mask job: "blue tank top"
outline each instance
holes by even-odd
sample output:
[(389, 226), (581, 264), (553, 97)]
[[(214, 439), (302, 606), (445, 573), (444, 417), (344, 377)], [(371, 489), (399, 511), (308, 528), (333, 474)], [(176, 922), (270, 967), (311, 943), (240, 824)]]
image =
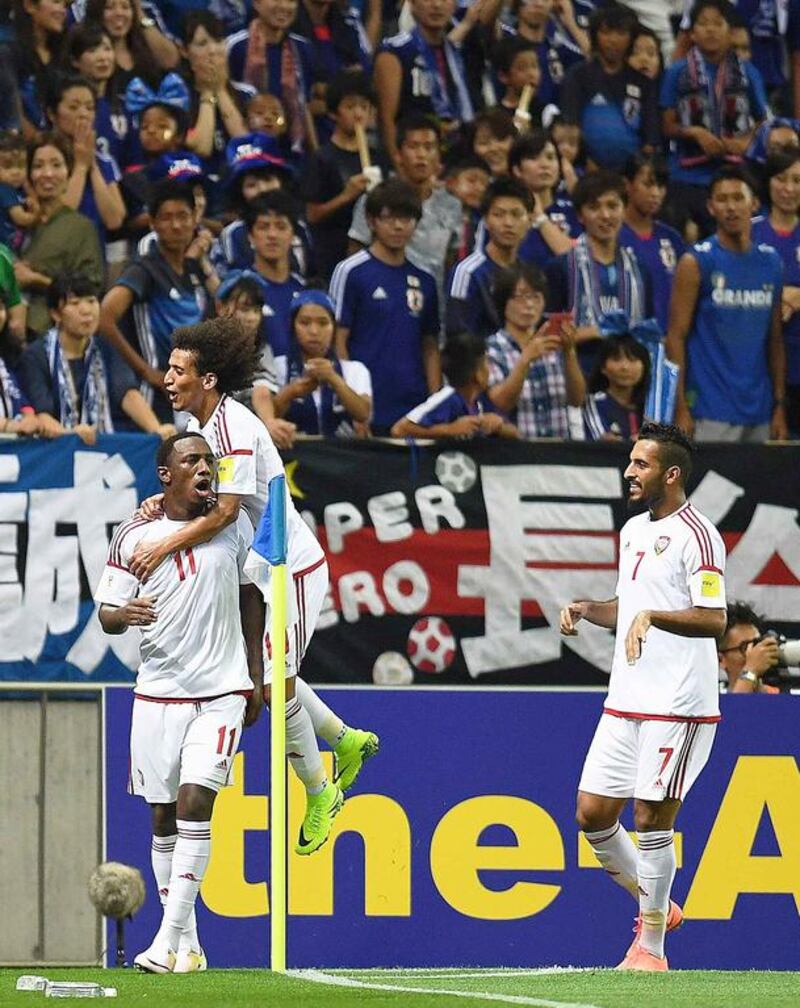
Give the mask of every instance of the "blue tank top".
[(733, 424), (756, 425), (770, 422), (773, 406), (773, 389), (768, 367), (768, 344), (773, 303), (781, 296), (782, 266), (777, 252), (767, 244), (752, 244), (748, 252), (738, 253), (722, 248), (716, 235), (690, 249), (700, 268), (701, 282), (695, 315), (687, 346), (687, 397), (694, 416)]

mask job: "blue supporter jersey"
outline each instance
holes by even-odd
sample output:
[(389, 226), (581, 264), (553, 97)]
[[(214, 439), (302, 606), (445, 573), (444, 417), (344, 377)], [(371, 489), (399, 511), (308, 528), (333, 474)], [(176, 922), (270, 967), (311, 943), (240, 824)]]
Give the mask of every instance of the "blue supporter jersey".
[(268, 290), (265, 294), (264, 316), (260, 331), (263, 340), (269, 343), (275, 357), (288, 355), (290, 319), (290, 307), (295, 294), (304, 288), (304, 281), (297, 274), (291, 274), (286, 281), (279, 283), (270, 281), (262, 276), (262, 280)]
[(493, 298), (493, 283), (501, 268), (484, 251), (478, 250), (458, 263), (452, 270), (447, 284), (448, 294), (446, 310), (446, 327), (448, 332), (468, 331), (485, 338), (501, 328), (503, 321), (499, 317)]
[[(790, 232), (777, 231), (769, 221), (768, 217), (761, 217), (754, 220), (751, 233), (753, 244), (768, 244), (776, 250), (783, 264), (783, 286), (800, 287), (800, 223)], [(786, 351), (787, 375), (787, 385), (800, 385), (800, 312), (795, 312), (783, 326), (783, 332)]]
[[(297, 81), (303, 100), (307, 101), (310, 95), (310, 88), (315, 79), (313, 70), (312, 51), (308, 40), (294, 33), (290, 33), (279, 43), (266, 45), (266, 55), (268, 92), (283, 100), (283, 91), (282, 74), (284, 42), (289, 41), (292, 53), (300, 64), (295, 68)], [(247, 83), (244, 77), (249, 36), (249, 28), (227, 37), (227, 48), (230, 79), (235, 82)]]
[(407, 419), (416, 424), (426, 427), (451, 423), (464, 415), (480, 415), (486, 413), (500, 413), (486, 393), (480, 393), (476, 400), (470, 404), (458, 390), (446, 384), (444, 387), (431, 395), (422, 403), (408, 412)]
[[(95, 197), (91, 179), (91, 174), (87, 174), (85, 186), (78, 210), (94, 224), (100, 237), (101, 249), (104, 249), (106, 229), (102, 221)], [(102, 177), (107, 184), (118, 184), (121, 180), (121, 174), (115, 160), (110, 155), (102, 154), (98, 152), (95, 157), (95, 161)]]
[(750, 426), (769, 423), (773, 407), (773, 391), (768, 366), (768, 344), (773, 305), (782, 294), (782, 266), (778, 253), (769, 245), (753, 243), (747, 252), (738, 253), (722, 248), (716, 235), (688, 249), (700, 267), (701, 281), (697, 305), (687, 344), (687, 399), (694, 417)]
[[(556, 256), (542, 237), (539, 229), (531, 228), (523, 240), (518, 252), (518, 257), (521, 261), (533, 264), (542, 269)], [(582, 232), (582, 228), (575, 213), (571, 200), (565, 197), (558, 197), (544, 212), (554, 224), (560, 227), (569, 238), (577, 238)]]
[(650, 277), (653, 302), (653, 312), (664, 334), (667, 330), (670, 298), (674, 274), (678, 259), (686, 250), (684, 242), (676, 230), (656, 220), (649, 235), (644, 236), (635, 231), (625, 222), (620, 230), (619, 243), (631, 249), (635, 255), (639, 265)]
[[(669, 167), (670, 180), (697, 185), (707, 185), (715, 173), (725, 162), (721, 159), (708, 159), (696, 164), (691, 162), (694, 145), (678, 139), (670, 144)], [(747, 79), (746, 99), (748, 106), (746, 117), (758, 122), (765, 118), (769, 111), (763, 81), (757, 69), (750, 62), (744, 62), (744, 69)], [(687, 67), (687, 58), (674, 61), (665, 71), (661, 82), (659, 105), (662, 110), (669, 108), (678, 110), (679, 82)], [(716, 81), (719, 66), (704, 60), (705, 72), (709, 80)]]
[[(212, 246), (209, 256), (219, 278), (223, 279), (232, 270), (254, 269), (254, 253), (245, 223), (239, 219), (225, 226)], [(313, 275), (313, 252), (309, 227), (304, 221), (298, 221), (295, 235), (292, 242), (291, 259), (292, 271), (303, 276)]]
[(582, 407), (585, 440), (603, 440), (605, 435), (611, 434), (624, 440), (635, 439), (642, 424), (642, 411), (636, 408), (631, 409), (619, 403), (605, 391), (599, 391), (588, 395)]
[(366, 249), (340, 262), (334, 271), (330, 287), (338, 324), (349, 330), (348, 352), (351, 359), (361, 361), (370, 371), (373, 384), (373, 422), (376, 428), (388, 428), (428, 395), (422, 352), (424, 337), (439, 338), (439, 312), (435, 280), (430, 274), (407, 261), (401, 266), (390, 266), (380, 261)]
[(178, 327), (196, 324), (205, 319), (208, 303), (203, 276), (197, 261), (185, 259), (183, 275), (178, 276), (164, 258), (155, 242), (146, 254), (136, 256), (115, 284), (130, 289), (134, 298), (129, 318), (124, 321), (123, 330), (145, 360), (161, 370), (165, 370), (172, 347), (172, 333)]

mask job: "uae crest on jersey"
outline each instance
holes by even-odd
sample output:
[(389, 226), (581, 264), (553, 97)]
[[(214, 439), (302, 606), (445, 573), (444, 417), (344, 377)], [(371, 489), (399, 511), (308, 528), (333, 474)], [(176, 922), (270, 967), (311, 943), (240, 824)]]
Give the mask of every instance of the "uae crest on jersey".
[(671, 540), (670, 536), (661, 536), (655, 541), (654, 548), (656, 555), (662, 554), (670, 544)]

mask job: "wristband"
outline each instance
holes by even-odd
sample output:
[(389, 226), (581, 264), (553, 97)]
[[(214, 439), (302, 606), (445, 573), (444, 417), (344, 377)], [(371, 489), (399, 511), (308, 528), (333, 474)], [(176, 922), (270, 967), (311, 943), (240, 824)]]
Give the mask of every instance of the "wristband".
[(145, 15), (140, 18), (140, 27), (144, 30), (151, 29), (156, 27), (156, 23), (154, 19)]
[(532, 221), (531, 226), (533, 229), (538, 230), (545, 224), (549, 222), (549, 216), (545, 213), (541, 213)]

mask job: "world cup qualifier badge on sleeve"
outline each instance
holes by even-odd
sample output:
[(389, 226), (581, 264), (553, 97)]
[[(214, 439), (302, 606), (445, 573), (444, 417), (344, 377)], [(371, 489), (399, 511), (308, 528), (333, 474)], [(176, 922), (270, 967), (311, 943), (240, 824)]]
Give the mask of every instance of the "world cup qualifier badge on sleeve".
[(228, 456), (219, 460), (217, 466), (217, 479), (220, 484), (232, 482), (234, 474), (234, 460)]

